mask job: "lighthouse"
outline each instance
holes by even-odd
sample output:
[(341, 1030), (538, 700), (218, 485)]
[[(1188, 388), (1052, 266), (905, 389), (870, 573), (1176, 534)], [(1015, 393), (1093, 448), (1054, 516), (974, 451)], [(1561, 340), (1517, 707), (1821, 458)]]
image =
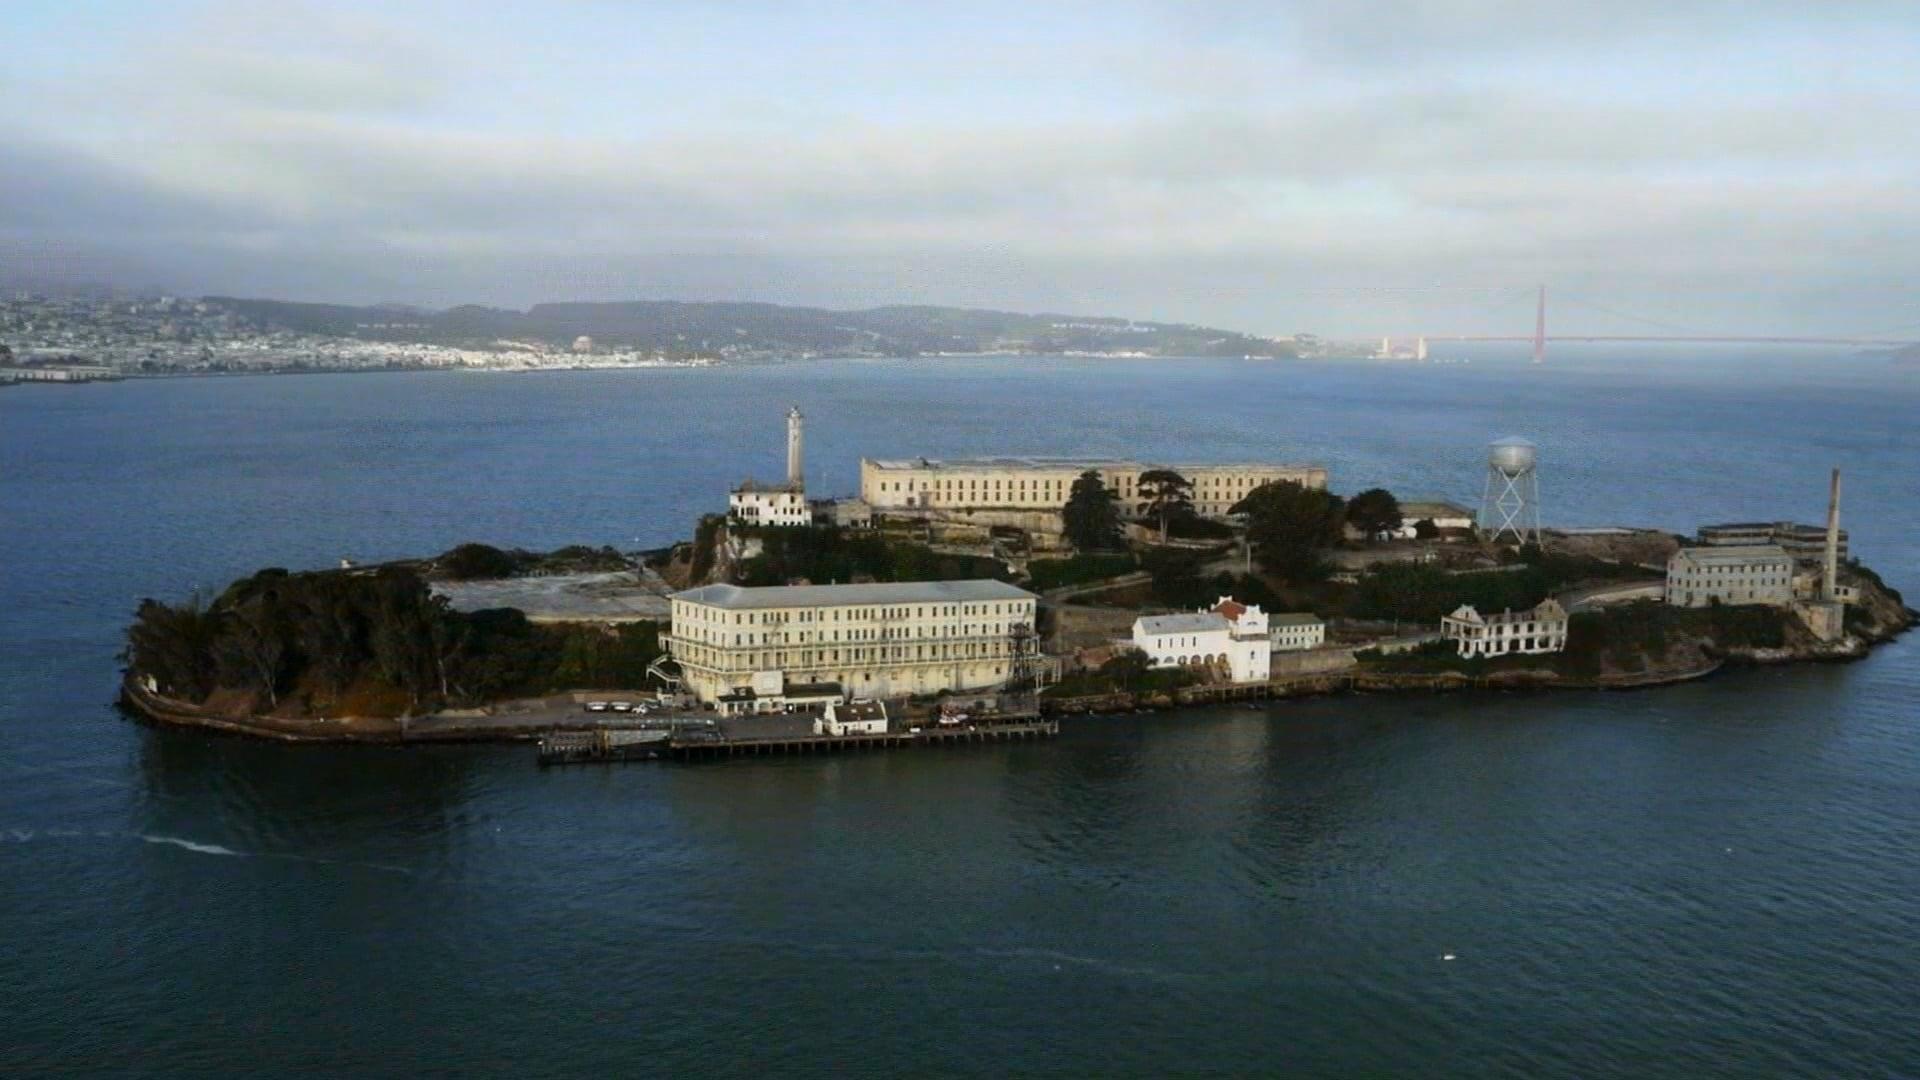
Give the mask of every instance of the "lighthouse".
[(787, 416), (787, 485), (797, 491), (803, 489), (804, 479), (803, 454), (803, 428), (804, 418), (798, 407), (793, 406)]

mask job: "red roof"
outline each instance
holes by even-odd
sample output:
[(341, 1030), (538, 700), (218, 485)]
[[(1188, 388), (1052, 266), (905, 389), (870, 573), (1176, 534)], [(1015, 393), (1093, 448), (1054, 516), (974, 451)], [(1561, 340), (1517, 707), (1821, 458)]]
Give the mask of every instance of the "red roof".
[(1228, 597), (1217, 604), (1213, 611), (1223, 616), (1231, 622), (1237, 622), (1247, 609), (1245, 605), (1239, 603)]

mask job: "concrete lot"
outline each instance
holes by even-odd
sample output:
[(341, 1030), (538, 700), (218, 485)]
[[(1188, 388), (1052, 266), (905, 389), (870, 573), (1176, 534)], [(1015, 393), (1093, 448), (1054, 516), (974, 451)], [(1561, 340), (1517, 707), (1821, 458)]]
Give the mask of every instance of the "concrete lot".
[(652, 570), (574, 574), (460, 582), (434, 582), (432, 591), (446, 597), (455, 610), (468, 612), (492, 608), (517, 608), (534, 622), (567, 621), (615, 622), (665, 620), (670, 615), (669, 588)]

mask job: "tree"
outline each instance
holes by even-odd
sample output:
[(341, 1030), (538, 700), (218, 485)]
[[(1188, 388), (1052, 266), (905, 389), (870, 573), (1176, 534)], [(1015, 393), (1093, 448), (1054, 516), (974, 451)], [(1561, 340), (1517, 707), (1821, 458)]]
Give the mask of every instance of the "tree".
[(1343, 534), (1345, 518), (1343, 499), (1324, 490), (1307, 488), (1295, 481), (1278, 481), (1256, 488), (1232, 507), (1230, 512), (1247, 516), (1248, 536), (1265, 568), (1296, 582), (1312, 577), (1321, 566), (1320, 553), (1338, 543)]
[(1347, 504), (1347, 521), (1370, 541), (1401, 528), (1403, 520), (1397, 499), (1386, 489), (1374, 488), (1360, 492)]
[(1167, 543), (1169, 521), (1193, 515), (1191, 497), (1193, 483), (1176, 472), (1168, 469), (1149, 469), (1139, 476), (1140, 513), (1159, 520), (1159, 539), (1162, 544)]
[(1419, 519), (1414, 524), (1414, 531), (1416, 539), (1427, 540), (1432, 540), (1439, 537), (1440, 531), (1436, 523), (1431, 518)]
[(449, 578), (459, 581), (479, 579), (495, 579), (511, 577), (519, 571), (525, 559), (524, 554), (507, 552), (489, 545), (470, 542), (457, 546), (438, 558), (435, 563)]
[(1068, 500), (1062, 512), (1064, 531), (1067, 539), (1076, 549), (1085, 550), (1111, 549), (1120, 545), (1120, 515), (1113, 491), (1104, 484), (1097, 472), (1090, 470), (1081, 474), (1073, 483)]

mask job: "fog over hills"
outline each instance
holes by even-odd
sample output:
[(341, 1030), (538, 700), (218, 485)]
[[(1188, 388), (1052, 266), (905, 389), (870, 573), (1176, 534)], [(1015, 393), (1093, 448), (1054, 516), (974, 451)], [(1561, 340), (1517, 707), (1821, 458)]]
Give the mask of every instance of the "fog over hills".
[(224, 297), (206, 298), (267, 328), (338, 337), (476, 347), (504, 340), (566, 346), (582, 335), (602, 347), (694, 352), (907, 355), (1001, 351), (1048, 354), (1084, 352), (1174, 356), (1292, 356), (1292, 343), (1221, 329), (1109, 317), (1021, 313), (940, 306), (890, 306), (850, 311), (760, 303), (655, 301), (542, 303), (525, 311), (470, 305), (436, 311), (401, 305), (352, 306)]

